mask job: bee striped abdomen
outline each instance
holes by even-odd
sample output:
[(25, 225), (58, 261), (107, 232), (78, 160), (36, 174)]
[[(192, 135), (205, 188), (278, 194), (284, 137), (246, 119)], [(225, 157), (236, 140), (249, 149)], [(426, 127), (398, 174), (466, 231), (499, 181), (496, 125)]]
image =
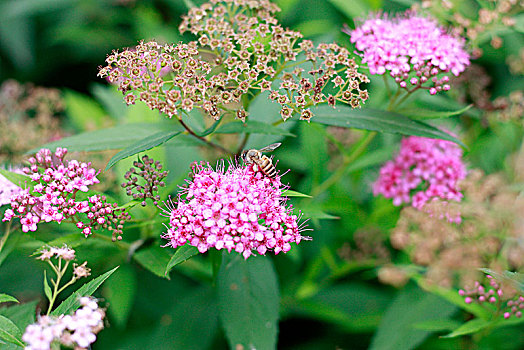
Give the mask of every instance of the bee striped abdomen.
[(267, 176), (273, 179), (276, 175), (276, 169), (270, 158), (266, 156), (262, 156), (260, 164), (260, 170)]

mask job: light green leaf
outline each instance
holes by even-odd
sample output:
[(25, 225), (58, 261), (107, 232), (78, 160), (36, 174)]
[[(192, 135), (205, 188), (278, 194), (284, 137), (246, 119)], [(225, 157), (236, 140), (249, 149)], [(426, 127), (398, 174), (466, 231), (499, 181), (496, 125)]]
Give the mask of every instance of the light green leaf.
[(514, 286), (515, 288), (524, 293), (524, 274), (516, 272), (504, 271), (502, 274), (490, 269), (486, 268), (480, 268), (481, 271), (492, 276), (499, 281), (503, 282), (507, 282)]
[(276, 274), (269, 258), (262, 256), (252, 256), (245, 260), (239, 254), (226, 254), (218, 275), (217, 287), (218, 293), (219, 315), (231, 348), (237, 348), (241, 346), (245, 349), (258, 349), (263, 350), (276, 348), (279, 307), (279, 294)]
[(122, 119), (126, 114), (129, 109), (125, 103), (120, 92), (116, 90), (115, 86), (110, 86), (99, 84), (93, 84), (90, 89), (92, 93), (95, 97), (109, 114), (111, 116), (116, 120)]
[(420, 345), (430, 333), (422, 330), (413, 328), (413, 325), (424, 321), (433, 320), (439, 318), (446, 319), (457, 311), (457, 307), (444, 300), (439, 297), (425, 292), (415, 286), (409, 285), (397, 294), (397, 296), (386, 312), (372, 340), (370, 349), (375, 350), (390, 350), (402, 349), (406, 350), (413, 349)]
[(447, 331), (452, 330), (460, 326), (460, 322), (452, 319), (436, 319), (420, 322), (413, 324), (413, 328), (432, 332)]
[(165, 268), (169, 261), (170, 257), (165, 248), (162, 248), (158, 246), (152, 246), (147, 248), (140, 250), (133, 255), (133, 258), (142, 266), (151, 272), (160, 277), (166, 277), (165, 272)]
[(350, 18), (357, 18), (359, 17), (364, 18), (368, 13), (371, 9), (367, 1), (357, 0), (353, 0), (349, 1), (345, 0), (329, 0), (329, 2), (345, 15)]
[(221, 119), (216, 120), (210, 127), (205, 130), (201, 132), (195, 132), (198, 136), (203, 137), (204, 137), (214, 132), (219, 125), (223, 118), (219, 118)]
[(129, 146), (112, 157), (108, 163), (105, 169), (106, 171), (112, 167), (115, 164), (121, 160), (129, 157), (141, 152), (149, 150), (162, 144), (173, 138), (181, 133), (180, 131), (162, 131), (147, 137)]
[(378, 150), (367, 153), (360, 157), (349, 165), (347, 172), (352, 172), (357, 171), (371, 167), (382, 164), (391, 158), (392, 153), (393, 149), (389, 147), (378, 149)]
[(222, 133), (227, 134), (238, 133), (259, 134), (280, 135), (291, 136), (295, 136), (294, 134), (290, 133), (286, 130), (280, 128), (267, 123), (256, 121), (251, 121), (249, 120), (245, 122), (239, 121), (234, 121), (223, 125), (216, 130), (215, 133)]
[(463, 324), (452, 332), (442, 337), (445, 338), (452, 338), (477, 332), (491, 325), (492, 322), (490, 322), (480, 318), (477, 318)]
[(188, 244), (183, 245), (177, 248), (174, 254), (169, 261), (165, 269), (164, 275), (167, 277), (172, 269), (175, 266), (186, 261), (199, 253), (197, 248)]
[(473, 105), (468, 105), (468, 106), (461, 108), (457, 110), (432, 110), (420, 108), (404, 109), (399, 110), (398, 112), (403, 115), (410, 117), (410, 118), (419, 120), (432, 119), (446, 118), (462, 114), (471, 109)]
[(78, 130), (84, 130), (88, 129), (92, 130), (98, 128), (103, 127), (106, 117), (106, 113), (98, 103), (90, 97), (71, 90), (64, 91), (64, 97), (66, 109), (66, 113), (70, 120)]
[(44, 292), (49, 301), (53, 300), (52, 299), (52, 291), (48, 283), (46, 274), (46, 270), (44, 270), (44, 281), (43, 279), (44, 287)]
[(64, 147), (71, 151), (98, 151), (125, 148), (145, 138), (161, 131), (180, 131), (181, 127), (177, 125), (168, 123), (137, 123), (135, 124), (127, 124), (105, 129), (82, 133), (46, 144), (41, 147), (32, 150), (27, 153), (34, 153), (41, 148), (47, 148), (53, 150), (57, 147)]
[(13, 184), (22, 188), (28, 188), (30, 185), (32, 181), (30, 177), (26, 175), (13, 172), (0, 168), (0, 174)]
[(118, 268), (118, 266), (85, 284), (74, 292), (74, 293), (61, 303), (56, 309), (51, 312), (51, 315), (56, 316), (62, 315), (69, 314), (74, 311), (80, 306), (79, 299), (80, 297), (89, 296), (93, 294), (105, 280), (111, 276)]
[(24, 347), (24, 344), (21, 339), (22, 335), (21, 331), (12, 321), (5, 317), (0, 315), (0, 339), (1, 339), (9, 343)]
[(19, 303), (19, 301), (14, 297), (7, 294), (0, 293), (0, 303), (10, 302), (14, 302)]
[(282, 192), (282, 196), (291, 197), (297, 197), (312, 198), (312, 196), (295, 191), (289, 189)]
[(391, 112), (373, 109), (351, 109), (348, 107), (342, 107), (335, 109), (326, 105), (322, 105), (311, 110), (315, 116), (312, 120), (314, 122), (333, 126), (362, 129), (388, 133), (419, 136), (447, 140), (454, 142), (464, 147), (464, 145), (461, 141), (449, 134), (423, 122), (410, 119), (398, 113)]

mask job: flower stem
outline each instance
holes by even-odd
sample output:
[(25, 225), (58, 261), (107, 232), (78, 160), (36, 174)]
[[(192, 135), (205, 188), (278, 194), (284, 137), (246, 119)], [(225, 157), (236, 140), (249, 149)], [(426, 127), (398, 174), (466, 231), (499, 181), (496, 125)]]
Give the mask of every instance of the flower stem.
[(312, 190), (311, 194), (314, 198), (325, 191), (342, 178), (351, 164), (364, 152), (369, 144), (374, 138), (378, 133), (374, 131), (372, 132), (367, 132), (367, 135), (364, 136), (359, 143), (354, 149), (350, 155), (346, 157), (342, 165), (328, 178), (322, 183), (318, 186)]
[(6, 231), (5, 233), (0, 240), (0, 253), (1, 253), (6, 242), (9, 237), (11, 229), (11, 221), (9, 221), (6, 226)]
[(204, 142), (209, 146), (223, 153), (225, 153), (230, 155), (234, 154), (232, 152), (226, 149), (220, 145), (208, 140), (204, 137), (197, 135), (194, 131), (190, 129), (188, 125), (179, 117), (177, 119), (180, 123), (186, 130), (189, 134), (200, 140)]

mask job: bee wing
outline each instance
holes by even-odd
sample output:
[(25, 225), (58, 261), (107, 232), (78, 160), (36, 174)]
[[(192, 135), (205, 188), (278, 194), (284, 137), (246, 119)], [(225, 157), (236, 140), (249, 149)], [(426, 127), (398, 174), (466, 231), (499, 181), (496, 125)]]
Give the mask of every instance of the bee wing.
[(261, 152), (270, 152), (274, 150), (280, 146), (282, 144), (280, 143), (274, 143), (272, 144), (267, 146), (259, 150)]

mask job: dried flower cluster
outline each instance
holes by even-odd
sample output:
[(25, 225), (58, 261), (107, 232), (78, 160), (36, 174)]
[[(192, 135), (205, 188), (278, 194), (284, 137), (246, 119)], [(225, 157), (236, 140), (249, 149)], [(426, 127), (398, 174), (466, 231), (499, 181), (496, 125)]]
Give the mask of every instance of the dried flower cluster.
[(410, 92), (421, 88), (426, 89), (433, 95), (442, 90), (449, 90), (450, 73), (457, 77), (470, 64), (469, 55), (464, 49), (464, 40), (457, 36), (448, 34), (444, 28), (439, 27), (435, 20), (419, 16), (408, 11), (405, 15), (394, 18), (389, 18), (385, 15), (378, 15), (365, 21), (353, 31), (346, 28), (345, 30), (351, 37), (351, 41), (362, 54), (363, 62), (369, 66), (370, 74), (384, 75), (387, 71), (402, 88)]
[[(20, 218), (23, 232), (36, 231), (38, 223), (54, 221), (60, 223), (65, 220), (75, 221), (77, 226), (87, 237), (94, 230), (100, 227), (109, 229), (113, 234), (113, 238), (121, 239), (123, 223), (128, 218), (129, 214), (117, 208), (117, 204), (111, 204), (107, 202), (105, 196), (94, 195), (82, 200), (78, 198), (83, 193), (87, 192), (90, 186), (99, 182), (96, 170), (90, 167), (90, 163), (83, 163), (75, 160), (69, 161), (64, 160), (68, 150), (58, 147), (54, 153), (47, 149), (41, 149), (35, 156), (29, 159), (30, 166), (23, 169), (24, 173), (31, 177), (32, 192), (29, 187), (11, 198), (11, 208), (5, 211), (3, 221), (9, 221), (14, 218)], [(82, 213), (87, 216), (87, 220), (83, 221), (77, 216)]]
[(0, 87), (0, 163), (15, 164), (20, 163), (24, 158), (24, 153), (44, 143), (61, 137), (59, 116), (63, 109), (63, 102), (58, 90), (34, 86), (30, 84), (22, 85), (13, 80), (6, 80)]
[[(479, 171), (472, 171), (465, 180), (461, 181), (460, 185), (464, 192), (464, 199), (461, 203), (433, 201), (427, 203), (421, 211), (409, 207), (404, 209), (391, 236), (391, 243), (394, 248), (406, 251), (414, 263), (427, 267), (427, 281), (450, 287), (458, 280), (460, 285), (471, 285), (479, 276), (478, 267), (488, 267), (496, 271), (509, 270), (518, 270), (524, 268), (524, 202), (506, 181), (499, 175), (484, 175)], [(460, 213), (462, 220), (461, 224), (452, 223), (439, 219), (442, 213)]]
[(360, 84), (370, 80), (357, 71), (358, 67), (350, 56), (348, 50), (335, 44), (320, 44), (315, 48), (310, 40), (300, 41), (302, 35), (298, 32), (284, 29), (273, 16), (278, 7), (266, 0), (244, 0), (222, 1), (213, 0), (189, 11), (188, 15), (184, 17), (179, 29), (181, 33), (189, 31), (198, 37), (198, 41), (174, 45), (160, 45), (154, 42), (140, 43), (136, 48), (114, 53), (107, 58), (107, 66), (100, 69), (99, 75), (118, 85), (129, 105), (139, 100), (169, 116), (177, 115), (181, 111), (189, 112), (195, 107), (217, 120), (225, 112), (234, 114), (243, 121), (248, 113), (240, 106), (241, 99), (245, 94), (269, 91), (269, 98), (282, 106), (281, 115), (284, 120), (296, 113), (304, 120), (309, 120), (313, 114), (308, 107), (321, 103), (327, 103), (334, 106), (337, 100), (350, 104), (354, 109), (368, 98), (367, 90), (360, 90)]
[(192, 168), (194, 175), (187, 188), (179, 196), (178, 201), (167, 213), (170, 219), (168, 230), (162, 237), (170, 242), (166, 245), (175, 248), (187, 243), (198, 248), (202, 254), (211, 248), (232, 250), (242, 254), (246, 259), (253, 254), (254, 250), (263, 256), (268, 250), (273, 250), (275, 254), (291, 250), (291, 243), (298, 243), (307, 237), (302, 236), (303, 227), (299, 226), (297, 216), (292, 214), (292, 206), (285, 207), (285, 199), (282, 195), (283, 186), (278, 175), (274, 178), (269, 178), (260, 172), (255, 172), (252, 166), (240, 166), (230, 165), (227, 170), (218, 166), (216, 171), (207, 164), (193, 164)]
[[(511, 0), (489, 1), (485, 2), (475, 1), (474, 6), (462, 6), (461, 2), (457, 2), (446, 0), (423, 0), (421, 6), (423, 10), (427, 10), (433, 15), (438, 17), (440, 21), (447, 22), (451, 27), (454, 35), (460, 35), (466, 38), (471, 46), (475, 47), (474, 56), (478, 58), (483, 52), (477, 47), (491, 38), (490, 45), (497, 50), (504, 43), (500, 35), (500, 28), (511, 28), (515, 26), (516, 22), (516, 15), (522, 12), (523, 8), (522, 2), (518, 0)], [(419, 5), (415, 3), (414, 8), (418, 10)], [(467, 13), (463, 10), (466, 9)]]
[[(126, 194), (136, 200), (140, 199), (142, 206), (146, 206), (146, 199), (149, 198), (153, 200), (153, 204), (157, 205), (160, 197), (157, 193), (160, 187), (165, 187), (164, 178), (168, 175), (168, 171), (162, 171), (163, 166), (157, 161), (144, 155), (141, 160), (133, 162), (133, 166), (124, 176), (127, 181), (121, 184), (122, 187), (126, 189)], [(139, 183), (139, 177), (143, 179), (143, 184)]]
[(379, 228), (365, 228), (361, 229), (358, 229), (353, 235), (354, 246), (348, 242), (345, 242), (337, 251), (338, 255), (343, 259), (349, 261), (364, 261), (373, 259), (382, 262), (387, 262), (391, 259), (389, 250), (386, 244), (387, 240), (386, 236)]
[[(462, 149), (457, 145), (449, 141), (412, 136), (402, 139), (399, 153), (394, 160), (388, 162), (381, 168), (379, 177), (372, 188), (375, 195), (381, 194), (387, 198), (393, 198), (394, 205), (400, 205), (404, 203), (409, 203), (414, 207), (420, 210), (429, 201), (435, 198), (447, 201), (451, 200), (459, 202), (462, 196), (457, 183), (466, 177), (465, 165), (462, 161)], [(456, 216), (445, 215), (449, 221), (460, 221), (460, 214)]]
[(73, 315), (62, 315), (58, 317), (48, 316), (40, 316), (37, 323), (32, 324), (27, 327), (22, 337), (23, 341), (27, 343), (26, 350), (48, 350), (61, 345), (77, 349), (88, 349), (90, 345), (96, 341), (96, 334), (104, 328), (103, 320), (105, 317), (105, 310), (99, 307), (95, 299), (88, 297), (83, 297), (79, 299), (81, 306)]
[(489, 116), (505, 122), (508, 121), (514, 121), (520, 123), (524, 123), (524, 92), (521, 90), (512, 91), (507, 97), (499, 97), (492, 102), (496, 110), (492, 114), (491, 112)]
[[(40, 255), (36, 258), (43, 261), (49, 261), (53, 258), (69, 262), (75, 259), (75, 251), (72, 249), (64, 245), (63, 247), (51, 247), (43, 249), (40, 253)], [(69, 284), (73, 283), (80, 278), (87, 277), (90, 275), (91, 269), (87, 267), (87, 260), (82, 264), (73, 263), (73, 277)], [(65, 272), (67, 265), (62, 268), (59, 262), (59, 268), (54, 270), (59, 274), (62, 273), (61, 269)], [(51, 283), (57, 283), (56, 281)]]
[[(494, 279), (491, 275), (486, 275), (490, 285), (486, 287), (477, 281), (474, 282), (474, 287), (471, 289), (460, 289), (458, 294), (466, 298), (463, 300), (468, 304), (475, 302), (481, 304), (491, 304), (497, 307), (498, 311), (502, 313), (504, 318), (507, 319), (513, 315), (518, 318), (522, 317), (522, 311), (524, 308), (524, 296), (513, 296), (513, 297), (505, 295), (504, 287)], [(510, 294), (515, 295), (515, 291), (511, 287)]]

